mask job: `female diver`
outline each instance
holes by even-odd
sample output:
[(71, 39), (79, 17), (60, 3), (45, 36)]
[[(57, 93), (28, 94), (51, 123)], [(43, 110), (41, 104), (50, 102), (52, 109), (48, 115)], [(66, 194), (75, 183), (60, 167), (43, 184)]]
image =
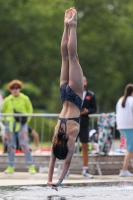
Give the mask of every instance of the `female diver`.
[[(79, 63), (77, 51), (77, 11), (73, 8), (69, 8), (71, 9), (66, 10), (65, 14), (64, 25), (64, 30), (61, 42), (61, 48), (62, 62), (60, 80), (60, 94), (63, 107), (59, 117), (59, 119), (55, 128), (55, 132), (52, 143), (52, 148), (49, 166), (48, 179), (48, 185), (52, 187), (53, 189), (58, 190), (57, 187), (60, 185), (68, 171), (75, 147), (75, 141), (78, 135), (80, 126), (79, 125), (80, 116), (80, 112), (82, 104), (83, 84), (83, 75), (81, 67)], [(61, 159), (65, 159), (63, 167), (62, 172), (57, 183), (53, 183), (52, 180), (55, 162), (56, 158)]]

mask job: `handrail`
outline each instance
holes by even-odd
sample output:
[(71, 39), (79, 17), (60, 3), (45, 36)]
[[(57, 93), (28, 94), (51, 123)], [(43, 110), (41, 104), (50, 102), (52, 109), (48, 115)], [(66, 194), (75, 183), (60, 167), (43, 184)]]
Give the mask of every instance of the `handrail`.
[[(18, 113), (0, 113), (0, 116), (4, 116), (2, 117), (9, 116), (21, 116), (19, 117), (24, 116), (28, 116), (31, 117), (29, 116), (33, 117), (31, 116), (36, 117), (59, 117), (59, 113), (31, 113), (33, 114), (25, 113), (22, 114)], [(102, 115), (100, 114), (90, 114), (89, 116), (90, 118), (99, 117)]]
[[(58, 119), (60, 114), (58, 113), (31, 113), (33, 114), (25, 113), (0, 113), (0, 118), (3, 119), (8, 116), (12, 117), (16, 117), (15, 116), (22, 118), (21, 117), (25, 116), (29, 117), (33, 117), (33, 120), (31, 124), (34, 128), (34, 129), (38, 131), (39, 128), (40, 138), (40, 147), (44, 147), (44, 141), (47, 142), (45, 141), (51, 142), (52, 135), (53, 133), (54, 132), (50, 131), (54, 129), (54, 122), (52, 125), (52, 119), (53, 121), (57, 119)], [(101, 171), (100, 164), (104, 165), (107, 164), (117, 164), (121, 162), (113, 161), (106, 162), (102, 161), (96, 160), (88, 163), (91, 164), (96, 165), (98, 172), (101, 176), (102, 172)], [(44, 155), (40, 150), (40, 153), (36, 155), (37, 160), (34, 160), (35, 164), (37, 164), (39, 167), (49, 163), (49, 160), (44, 161), (41, 157), (37, 157), (40, 156), (44, 156)], [(102, 112), (101, 114), (90, 114), (89, 117), (91, 118), (90, 122), (90, 126), (93, 130), (94, 129), (96, 124), (96, 120), (101, 116), (102, 116)], [(80, 145), (79, 140), (77, 140), (78, 142), (76, 154), (76, 155), (79, 159), (79, 151)], [(112, 147), (114, 147), (114, 143), (113, 141), (115, 137), (115, 129), (113, 129)], [(7, 159), (6, 155), (4, 155), (5, 159), (1, 161), (0, 162), (1, 163), (7, 163)], [(15, 163), (25, 163), (25, 161), (20, 161), (20, 159)], [(60, 161), (57, 165), (61, 166), (60, 163), (62, 164), (62, 161)], [(41, 118), (41, 120), (37, 120), (37, 116)], [(37, 126), (37, 123), (39, 123), (39, 126)], [(44, 136), (46, 136), (45, 140), (44, 137)], [(46, 122), (45, 120), (46, 117)], [(48, 129), (47, 127), (48, 125)], [(2, 131), (2, 128), (1, 129)], [(45, 134), (46, 133), (48, 134)], [(34, 154), (33, 155), (34, 157)]]
[(59, 114), (53, 113), (54, 114), (45, 113), (47, 114), (43, 113), (39, 113), (33, 114), (25, 113), (21, 114), (17, 113), (0, 113), (0, 116), (4, 117), (7, 116), (20, 116), (18, 117), (25, 116), (29, 117), (27, 116), (32, 117), (59, 117)]

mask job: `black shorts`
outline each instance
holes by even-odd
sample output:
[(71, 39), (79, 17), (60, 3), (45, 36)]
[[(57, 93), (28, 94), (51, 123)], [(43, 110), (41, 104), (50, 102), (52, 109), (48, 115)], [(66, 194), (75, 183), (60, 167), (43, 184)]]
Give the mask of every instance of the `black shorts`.
[(86, 128), (81, 128), (78, 136), (80, 140), (81, 143), (88, 143), (89, 141), (89, 127), (84, 127)]

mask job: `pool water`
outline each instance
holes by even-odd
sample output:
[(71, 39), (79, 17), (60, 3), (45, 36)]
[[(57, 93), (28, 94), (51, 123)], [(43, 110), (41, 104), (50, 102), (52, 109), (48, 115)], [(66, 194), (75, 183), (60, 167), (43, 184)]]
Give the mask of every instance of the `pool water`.
[(121, 183), (97, 183), (89, 184), (85, 186), (77, 186), (79, 185), (71, 186), (67, 186), (59, 187), (59, 191), (56, 191), (46, 186), (16, 186), (0, 187), (0, 200), (105, 200), (132, 200), (133, 198), (133, 182), (129, 183), (123, 182), (119, 182)]

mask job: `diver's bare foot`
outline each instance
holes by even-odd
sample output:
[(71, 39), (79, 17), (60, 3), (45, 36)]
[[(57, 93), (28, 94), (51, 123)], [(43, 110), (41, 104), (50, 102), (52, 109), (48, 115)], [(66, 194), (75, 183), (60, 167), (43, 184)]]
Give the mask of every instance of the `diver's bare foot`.
[(70, 8), (72, 13), (72, 17), (71, 18), (68, 22), (69, 25), (74, 24), (76, 23), (77, 25), (77, 12), (75, 8)]
[(72, 18), (72, 9), (71, 8), (67, 10), (66, 9), (65, 16), (64, 23), (68, 25), (68, 21)]

